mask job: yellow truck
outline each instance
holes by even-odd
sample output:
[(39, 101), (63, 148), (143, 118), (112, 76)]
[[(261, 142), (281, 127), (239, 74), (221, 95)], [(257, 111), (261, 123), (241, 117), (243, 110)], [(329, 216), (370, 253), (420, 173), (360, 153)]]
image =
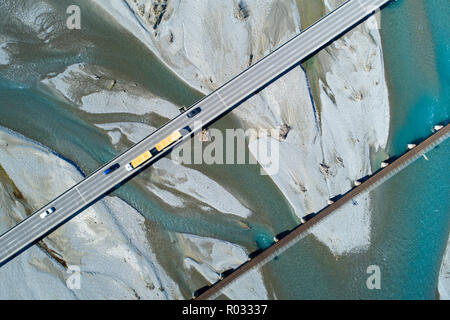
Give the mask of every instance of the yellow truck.
[(138, 167), (147, 161), (152, 157), (152, 155), (150, 151), (146, 151), (133, 160), (128, 164), (126, 166), (127, 171), (131, 171), (136, 168)]
[[(128, 164), (125, 167), (127, 171), (131, 171), (136, 168), (140, 166), (146, 162), (151, 158), (175, 142), (182, 138), (182, 135), (178, 129), (164, 139), (157, 143), (151, 151), (147, 151), (137, 157)], [(190, 127), (184, 128), (190, 133)]]
[(162, 151), (163, 150), (167, 147), (169, 146), (180, 139), (182, 136), (179, 130), (178, 130), (176, 131), (175, 131), (167, 137), (159, 142), (159, 143), (155, 145), (156, 148), (158, 152)]

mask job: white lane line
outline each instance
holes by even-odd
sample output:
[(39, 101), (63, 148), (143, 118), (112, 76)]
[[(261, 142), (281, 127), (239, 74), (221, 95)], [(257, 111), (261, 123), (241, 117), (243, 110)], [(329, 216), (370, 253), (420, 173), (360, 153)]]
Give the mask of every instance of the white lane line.
[[(266, 60), (264, 64), (268, 64), (268, 67), (264, 67), (259, 70), (253, 70), (257, 72), (247, 72), (247, 75), (250, 75), (254, 80), (251, 82), (255, 82), (255, 75), (257, 79), (261, 81), (261, 79), (258, 79), (261, 75), (262, 74), (266, 76), (262, 78), (267, 78), (268, 73), (272, 73), (274, 68), (276, 68), (276, 62), (275, 64), (268, 62), (271, 60)], [(293, 46), (295, 49), (295, 44), (294, 46), (291, 42), (291, 47), (290, 49), (288, 45), (282, 50), (280, 50), (285, 52), (281, 55), (285, 56), (288, 55), (289, 58), (293, 57), (292, 56)], [(239, 87), (235, 88), (239, 90), (231, 90), (227, 96), (231, 96), (233, 100), (236, 96), (236, 92), (239, 97), (241, 92), (239, 92), (242, 88)], [(42, 223), (39, 223), (33, 227), (30, 231), (34, 231), (39, 228), (45, 224), (45, 221), (42, 221)], [(226, 109), (228, 109), (228, 107), (223, 98), (219, 93), (220, 92), (216, 92), (221, 102), (222, 102)], [(81, 193), (79, 189), (75, 186), (75, 188), (80, 196), (84, 202), (84, 203), (88, 204), (86, 200)], [(214, 117), (216, 116), (216, 112), (214, 109), (216, 108), (210, 108), (209, 112), (207, 112), (207, 117), (210, 114), (214, 113)], [(89, 192), (94, 188), (97, 187), (99, 182), (98, 181), (90, 188), (88, 188)], [(73, 205), (75, 201), (69, 201), (68, 205)], [(339, 21), (333, 21), (331, 24), (333, 26)], [(244, 85), (245, 90), (246, 89), (252, 85)], [(297, 42), (300, 39), (296, 39), (292, 42)], [(239, 79), (239, 76), (236, 80), (241, 80), (242, 83), (242, 77)], [(237, 85), (240, 81), (234, 81)], [(290, 60), (285, 57), (284, 61), (288, 60)], [(206, 103), (211, 102), (213, 101), (204, 101)], [(353, 13), (354, 9), (350, 11)], [(269, 75), (269, 78), (271, 78), (271, 75)], [(322, 37), (323, 37), (323, 33), (321, 32), (322, 33)], [(146, 143), (144, 142), (144, 144), (148, 144)], [(144, 145), (141, 146), (144, 147)]]
[[(14, 253), (20, 250), (23, 246), (23, 242), (28, 243), (37, 237), (41, 235), (50, 229), (54, 227), (69, 217), (74, 212), (72, 209), (73, 205), (80, 201), (73, 201), (73, 197), (70, 197), (67, 204), (63, 208), (64, 211), (69, 211), (65, 214), (61, 214), (60, 216), (57, 216), (58, 220), (53, 221), (50, 225), (45, 225), (52, 220), (46, 219), (42, 219), (34, 225), (28, 230), (23, 230), (22, 233), (27, 231), (25, 239), (18, 234), (15, 238), (9, 239), (9, 243), (4, 246), (3, 251), (10, 252)], [(80, 192), (77, 187), (74, 187), (79, 195), (81, 197), (85, 204), (87, 204), (87, 202)]]
[[(58, 213), (62, 209), (64, 210), (67, 205), (70, 205), (75, 202), (76, 204), (77, 200), (72, 202), (73, 198), (69, 195), (72, 193), (69, 191), (75, 189), (86, 205), (88, 203), (79, 190), (78, 190), (76, 185), (71, 188), (71, 189), (67, 190), (64, 194), (60, 196), (46, 206), (56, 206), (55, 203), (57, 201), (64, 205), (62, 208), (58, 206)], [(39, 219), (33, 226), (30, 230), (27, 230), (27, 232), (31, 232), (44, 226), (48, 221), (48, 219)], [(0, 238), (2, 242), (6, 240), (10, 243), (14, 240), (15, 241), (17, 237), (20, 237), (20, 235), (14, 236), (11, 239), (9, 231), (4, 234)], [(83, 184), (87, 184), (90, 180), (89, 179), (96, 177), (96, 175), (93, 175), (83, 180)], [(43, 213), (44, 209), (37, 211), (31, 216), (29, 218), (36, 216), (42, 211)], [(7, 245), (4, 248), (8, 249), (11, 246)], [(61, 196), (66, 197), (68, 199), (61, 198)], [(27, 223), (35, 221), (28, 221), (27, 219)], [(24, 232), (25, 230), (21, 231)], [(96, 186), (96, 184), (93, 185)]]
[[(331, 29), (333, 25), (342, 21), (340, 19), (342, 15), (347, 16), (353, 14), (348, 7), (354, 7), (351, 1), (347, 1), (334, 11), (318, 20), (315, 24), (308, 28), (302, 31), (292, 39), (274, 51), (269, 55), (263, 58), (254, 65), (245, 71), (253, 69), (252, 72), (259, 68), (263, 70), (263, 73), (265, 68), (263, 66), (264, 63), (268, 64), (270, 60), (278, 61), (286, 55), (292, 48), (297, 46), (297, 42), (302, 38), (301, 42), (305, 41), (308, 37), (310, 38), (318, 35), (317, 33), (311, 34), (311, 30), (318, 30), (323, 28), (322, 26), (324, 22), (331, 24), (326, 27)], [(245, 72), (237, 76), (237, 78), (230, 80), (230, 82), (226, 83), (224, 87), (217, 89), (219, 90), (224, 89), (226, 85), (229, 89), (238, 89), (233, 86), (239, 86), (239, 82), (232, 80), (237, 80), (238, 77), (243, 81), (247, 81), (248, 76), (251, 73)], [(254, 72), (254, 76), (258, 75), (258, 72)], [(332, 26), (330, 21), (333, 21)]]
[(82, 199), (85, 203), (85, 204), (89, 204), (88, 203), (81, 193), (77, 186), (75, 186), (75, 188), (78, 193)]
[[(261, 73), (270, 73), (274, 67), (276, 67), (277, 66), (273, 64), (271, 65), (269, 64), (270, 67), (268, 68), (262, 68), (256, 72), (256, 76), (260, 76)], [(219, 92), (216, 92), (219, 98), (219, 99), (227, 109), (229, 108), (228, 106), (225, 102), (223, 98), (220, 94)], [(214, 113), (214, 117), (218, 116), (215, 114), (217, 111), (213, 109), (215, 108), (210, 108), (205, 116), (209, 116), (212, 113)], [(87, 203), (86, 199), (82, 196), (79, 190), (77, 188), (77, 192), (81, 195), (80, 196), (86, 204)], [(292, 52), (288, 52), (294, 50), (287, 50), (289, 51), (284, 53), (288, 53), (289, 57), (290, 58), (291, 58)], [(240, 95), (239, 91), (237, 92), (235, 91), (237, 90), (232, 90), (230, 93), (238, 93), (238, 98)], [(146, 142), (142, 141), (145, 143), (141, 146), (145, 148), (144, 144), (148, 144), (147, 140)], [(236, 98), (236, 94), (230, 96), (233, 98)], [(94, 187), (98, 186), (98, 182), (92, 186)], [(335, 25), (337, 21), (335, 21), (331, 24), (334, 26)], [(206, 103), (211, 102), (213, 101), (204, 101)], [(238, 78), (234, 80), (243, 80)], [(249, 76), (252, 72), (248, 72)], [(244, 85), (245, 88), (250, 87)], [(269, 75), (269, 79), (270, 78), (273, 76)], [(255, 75), (255, 74), (253, 74), (253, 79)], [(350, 11), (353, 13), (354, 10)], [(285, 47), (284, 49), (289, 49)], [(294, 40), (298, 40), (300, 39), (296, 39)], [(260, 80), (261, 82), (261, 79), (257, 79)], [(229, 96), (231, 94), (228, 94), (228, 95)], [(136, 154), (139, 153), (138, 151)], [(72, 204), (71, 202), (68, 203)], [(285, 61), (287, 60), (285, 59), (284, 59)], [(262, 81), (265, 82), (265, 80)], [(170, 126), (167, 127), (170, 128)], [(253, 82), (255, 81), (254, 79)]]
[(229, 108), (228, 107), (224, 100), (218, 91), (217, 93), (216, 91), (216, 94), (219, 98), (220, 102), (221, 101), (225, 108)]
[[(240, 98), (242, 95), (242, 91), (250, 87), (256, 88), (261, 87), (261, 83), (266, 83), (268, 79), (273, 78), (273, 73), (280, 74), (285, 70), (287, 66), (295, 64), (292, 60), (299, 61), (298, 57), (305, 56), (305, 52), (310, 52), (313, 47), (315, 49), (326, 43), (325, 39), (328, 39), (330, 34), (339, 34), (332, 28), (340, 24), (347, 24), (351, 21), (355, 20), (360, 21), (361, 16), (358, 12), (358, 7), (348, 5), (347, 12), (341, 10), (333, 14), (336, 16), (329, 16), (320, 21), (320, 31), (323, 27), (324, 23), (328, 24), (325, 30), (314, 33), (309, 32), (310, 28), (304, 31), (280, 50), (273, 52), (272, 55), (267, 57), (264, 64), (257, 63), (253, 69), (248, 69), (247, 75), (251, 75), (251, 79), (247, 81), (241, 86), (243, 79), (247, 80), (244, 74), (234, 79), (239, 81), (234, 81), (223, 87), (221, 89), (227, 93), (226, 98), (234, 103), (236, 97)], [(311, 41), (311, 38), (319, 38), (319, 44), (309, 44), (305, 47), (297, 48), (307, 41)], [(280, 66), (279, 60), (283, 61)], [(244, 84), (252, 83), (248, 86)], [(301, 53), (297, 52), (300, 48)], [(359, 17), (354, 19), (355, 15)], [(346, 19), (345, 23), (342, 19)], [(281, 51), (281, 57), (276, 57), (280, 55)], [(255, 86), (255, 82), (259, 85)], [(340, 19), (338, 18), (343, 15)]]
[[(273, 55), (271, 60), (262, 61), (260, 62), (264, 62), (270, 66), (266, 67), (262, 67), (264, 63), (259, 65), (259, 71), (256, 64), (254, 69), (253, 70), (249, 69), (244, 71), (251, 71), (249, 72), (245, 72), (236, 78), (231, 80), (231, 82), (227, 83), (222, 89), (226, 90), (227, 88), (229, 91), (227, 94), (227, 100), (231, 95), (232, 101), (236, 96), (236, 92), (238, 97), (242, 95), (240, 91), (249, 87), (253, 87), (251, 85), (247, 86), (246, 86), (244, 81), (244, 88), (240, 87), (239, 84), (245, 79), (249, 76), (254, 79), (258, 79), (261, 74), (265, 74), (273, 72), (273, 69), (277, 67), (276, 65), (276, 61), (273, 61), (276, 56), (283, 51), (286, 51), (281, 54), (282, 56), (287, 54), (288, 58), (292, 58), (294, 49), (296, 46), (295, 42), (296, 43), (301, 39), (292, 39), (294, 40), (289, 43), (283, 48), (280, 48), (283, 50), (276, 50), (278, 51), (272, 53), (272, 56)], [(344, 11), (346, 10), (342, 7), (344, 7), (344, 3), (341, 8), (338, 8), (342, 10), (335, 10), (340, 12), (335, 12), (334, 15), (335, 15), (334, 20), (337, 20), (332, 22), (328, 21), (330, 24), (329, 28), (330, 27), (335, 25), (341, 22), (340, 20), (339, 22), (338, 16)], [(226, 104), (224, 97), (223, 98), (220, 94), (220, 89), (217, 90), (219, 91), (214, 92), (217, 94), (219, 99), (222, 103), (226, 109), (227, 109), (231, 108)], [(305, 31), (309, 31), (309, 30), (305, 30), (301, 35), (305, 38), (312, 37)], [(344, 15), (348, 16), (351, 11), (351, 16), (354, 16), (354, 11), (355, 7)], [(214, 112), (215, 111), (212, 107), (210, 111), (211, 112), (207, 112), (209, 116), (209, 114)], [(212, 101), (208, 101), (204, 100), (203, 103), (206, 104)], [(233, 84), (238, 85), (238, 86), (237, 88), (233, 88)], [(305, 51), (309, 50), (310, 46), (303, 50), (304, 51)], [(323, 20), (327, 20), (325, 16)], [(269, 74), (269, 78), (273, 77)], [(241, 80), (239, 81), (234, 81), (232, 80)], [(332, 16), (328, 16), (329, 19)], [(267, 80), (263, 80), (264, 83)], [(307, 39), (303, 39), (302, 42), (305, 40)], [(213, 118), (217, 116), (216, 114)], [(326, 22), (324, 21), (319, 21), (322, 22)], [(210, 97), (212, 98), (213, 94)], [(266, 58), (270, 58), (270, 55), (269, 57)], [(322, 37), (324, 37), (323, 34)], [(282, 59), (285, 60), (287, 59)], [(232, 89), (231, 91), (229, 90)]]
[[(35, 224), (28, 230), (26, 230), (27, 234), (34, 236), (37, 234), (41, 233), (42, 228), (50, 229), (48, 225), (49, 220), (43, 219)], [(16, 240), (28, 241), (27, 239), (23, 239), (20, 234), (14, 234), (16, 235), (9, 239), (1, 239), (4, 240), (8, 240), (9, 243), (2, 249), (15, 251), (22, 245)], [(100, 175), (101, 180), (94, 183), (89, 183), (85, 192), (90, 195), (89, 198), (94, 198), (91, 193), (92, 192), (96, 196), (94, 189), (99, 189), (99, 183), (103, 186), (108, 181), (103, 179), (103, 175)], [(76, 205), (78, 201), (73, 197), (70, 196), (70, 191), (65, 195), (68, 196), (67, 200), (63, 203), (65, 212), (69, 208), (71, 209), (74, 204)], [(71, 215), (73, 211), (69, 210), (67, 211), (72, 211), (67, 214), (58, 216), (58, 220), (52, 222), (51, 227), (56, 225)], [(115, 182), (111, 184), (113, 186), (121, 182), (124, 178), (132, 175), (134, 173), (125, 173), (115, 178)], [(85, 197), (81, 193), (77, 185), (72, 188), (74, 188), (82, 199), (85, 204), (88, 204)], [(84, 181), (83, 185), (95, 178), (99, 175), (95, 174), (88, 177), (90, 179)], [(150, 143), (144, 140), (140, 147), (144, 149), (149, 149), (145, 146)], [(169, 132), (171, 127), (177, 127), (175, 123), (170, 125), (163, 129)], [(156, 137), (147, 137), (151, 141), (153, 140), (157, 141)], [(124, 158), (129, 157), (129, 154), (123, 154)], [(100, 195), (104, 194), (104, 191), (97, 194)], [(137, 155), (140, 151), (134, 153)], [(160, 133), (161, 136), (165, 135)], [(154, 143), (150, 144), (154, 146)], [(209, 102), (214, 102), (210, 100)]]
[[(253, 76), (254, 79), (255, 77), (256, 76), (260, 77), (260, 72), (266, 74), (271, 72), (269, 71), (273, 71), (272, 68), (273, 70), (275, 66), (273, 64), (269, 63), (269, 68), (265, 67), (266, 68), (262, 68), (256, 72), (255, 71), (252, 75), (252, 72), (248, 72), (247, 75), (248, 76)], [(289, 52), (294, 48), (289, 48), (289, 45), (284, 48), (284, 49), (286, 49), (281, 51), (285, 51), (282, 55), (286, 56), (286, 52), (287, 54), (290, 59), (291, 58), (292, 52)], [(224, 100), (220, 94), (218, 93), (220, 92), (215, 92), (217, 93), (219, 98), (227, 109), (228, 109), (228, 107), (224, 101)], [(232, 90), (228, 93), (235, 93), (233, 94), (230, 96), (235, 99), (235, 95), (236, 91), (240, 92), (239, 91), (238, 86), (238, 90)], [(87, 203), (86, 199), (82, 196), (81, 192), (75, 187), (77, 190), (77, 191), (84, 202), (87, 204)], [(298, 41), (300, 39), (296, 39), (292, 42), (294, 43), (290, 43), (290, 46), (295, 48), (294, 42), (295, 44), (296, 40)], [(210, 112), (207, 112), (209, 116), (209, 113), (213, 113), (214, 109), (215, 108), (211, 108)], [(331, 24), (331, 25), (335, 25), (337, 21), (333, 21)], [(70, 206), (71, 205), (75, 202), (72, 201), (69, 201)], [(124, 154), (124, 158), (128, 157), (130, 155)], [(235, 81), (235, 84), (238, 84), (239, 82), (240, 81)], [(98, 186), (98, 181), (97, 183), (92, 187), (97, 186)], [(354, 11), (355, 10), (351, 10), (352, 16)], [(328, 35), (329, 32), (325, 32), (325, 35)], [(146, 144), (147, 141), (143, 140), (144, 144)], [(309, 45), (308, 50), (311, 46), (315, 46), (313, 45)], [(94, 178), (95, 174), (94, 176), (91, 176), (91, 178)], [(236, 80), (240, 79), (239, 78), (235, 79)], [(241, 81), (243, 80), (241, 76)], [(203, 101), (206, 103), (207, 103), (207, 101)], [(346, 15), (348, 16), (348, 12)], [(323, 34), (322, 32), (322, 36), (323, 38)], [(306, 39), (307, 37), (305, 33)], [(231, 88), (234, 86), (230, 86)], [(238, 97), (239, 95), (239, 93), (238, 92)], [(285, 61), (287, 60), (285, 59), (284, 59)], [(255, 80), (256, 79), (252, 80), (255, 81)], [(266, 62), (268, 62), (267, 60)], [(260, 78), (259, 80), (261, 80)], [(228, 89), (230, 89), (229, 87)], [(91, 189), (90, 187), (89, 189)], [(34, 227), (33, 229), (35, 229)], [(270, 70), (267, 70), (268, 69)], [(245, 80), (245, 77), (244, 78)]]
[[(96, 181), (96, 183), (92, 183), (86, 184), (91, 180), (97, 177), (98, 178), (99, 173), (87, 177), (90, 179), (83, 181), (83, 185), (87, 185), (87, 189), (85, 191), (88, 195), (93, 191), (98, 188), (99, 183), (103, 184), (108, 181), (103, 180), (103, 175), (100, 176), (101, 181)], [(33, 235), (37, 232), (34, 231), (40, 231), (43, 227), (48, 229), (48, 219), (43, 219), (37, 222), (28, 230), (26, 232)], [(58, 211), (62, 209), (66, 210), (78, 202), (75, 198), (70, 196), (70, 192), (68, 192), (64, 195), (69, 197), (65, 200), (60, 198), (59, 200), (63, 200), (64, 207), (59, 209)], [(7, 250), (15, 247), (14, 244), (17, 239), (23, 240), (20, 234), (14, 234), (10, 239), (2, 237), (2, 241), (6, 240), (9, 242), (3, 249)], [(85, 197), (81, 193), (81, 192), (77, 187), (82, 185), (76, 185), (71, 188), (76, 190), (77, 192), (82, 199), (85, 204), (88, 204)], [(120, 183), (123, 178), (130, 176), (126, 173), (123, 175), (121, 175), (114, 180), (116, 181), (113, 185)], [(144, 142), (140, 147), (145, 147), (146, 141), (142, 141)], [(171, 129), (169, 128), (174, 125), (169, 125), (166, 129)], [(124, 154), (125, 159), (130, 155)], [(52, 226), (54, 226), (56, 222), (52, 222)], [(151, 142), (153, 137), (149, 137)], [(135, 152), (136, 156), (140, 152)], [(64, 214), (64, 218), (63, 220), (67, 217)], [(71, 213), (67, 215), (69, 217)], [(63, 218), (60, 215), (59, 218)], [(131, 152), (134, 150), (130, 150)], [(133, 173), (129, 174), (132, 175)], [(103, 194), (104, 192), (100, 193)]]
[[(337, 34), (333, 27), (339, 24), (348, 25), (349, 21), (360, 20), (362, 15), (358, 13), (358, 7), (353, 6), (349, 6), (347, 12), (340, 10), (338, 16), (329, 16), (320, 22), (321, 30), (324, 23), (327, 23), (326, 30), (317, 33), (315, 38), (319, 37), (319, 40), (314, 43), (302, 48), (298, 48), (299, 44), (301, 47), (305, 40), (310, 41), (314, 34), (306, 30), (295, 39), (279, 51), (274, 52), (272, 56), (268, 56), (264, 64), (255, 65), (253, 70), (249, 69), (247, 73), (252, 78), (247, 81), (242, 82), (245, 77), (238, 76), (230, 85), (221, 88), (226, 94), (226, 98), (230, 101), (230, 105), (233, 105), (249, 92), (248, 88), (256, 89), (260, 87), (269, 80), (273, 78), (275, 74), (280, 74), (290, 66), (296, 63), (300, 57), (304, 56), (306, 52), (310, 52), (312, 48), (320, 47), (329, 38), (330, 34)], [(281, 57), (277, 59), (273, 59), (279, 52), (282, 52)], [(283, 60), (281, 64), (276, 60)], [(342, 19), (337, 18), (343, 15)], [(300, 54), (297, 49), (301, 50)], [(242, 91), (246, 92), (243, 95)], [(355, 20), (355, 16), (358, 16)]]

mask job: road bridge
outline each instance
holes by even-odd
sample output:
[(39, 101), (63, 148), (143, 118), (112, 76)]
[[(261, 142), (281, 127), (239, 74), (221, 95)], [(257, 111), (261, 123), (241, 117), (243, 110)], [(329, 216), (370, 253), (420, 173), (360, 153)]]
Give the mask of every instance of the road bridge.
[[(28, 217), (7, 232), (0, 236), (0, 266), (14, 257), (96, 202), (109, 192), (130, 179), (172, 150), (175, 146), (189, 139), (203, 128), (196, 128), (194, 124), (199, 121), (205, 127), (213, 123), (232, 110), (247, 99), (343, 34), (371, 15), (390, 0), (348, 0), (335, 10), (265, 57), (194, 105), (190, 110), (198, 108), (202, 111), (193, 117), (187, 117), (188, 112), (181, 114), (117, 157)], [(185, 132), (176, 142), (158, 152), (152, 152), (152, 157), (146, 161), (143, 165), (131, 171), (126, 170), (128, 164), (141, 155), (155, 148), (158, 144), (177, 131)], [(106, 175), (104, 171), (118, 164), (119, 168)], [(50, 209), (53, 212), (44, 218), (40, 218)], [(188, 134), (184, 129), (188, 128)]]

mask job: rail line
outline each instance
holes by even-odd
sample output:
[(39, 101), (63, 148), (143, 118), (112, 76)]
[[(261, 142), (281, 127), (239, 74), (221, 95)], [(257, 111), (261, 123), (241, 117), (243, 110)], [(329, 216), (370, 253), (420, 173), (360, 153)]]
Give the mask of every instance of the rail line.
[(427, 152), (446, 140), (450, 135), (450, 123), (444, 126), (438, 125), (434, 127), (436, 132), (417, 145), (409, 145), (410, 150), (395, 160), (390, 163), (385, 162), (385, 167), (380, 169), (368, 178), (358, 186), (356, 186), (344, 195), (314, 215), (304, 223), (297, 226), (282, 238), (266, 249), (237, 268), (231, 273), (211, 286), (208, 286), (198, 290), (198, 294), (194, 294), (194, 299), (201, 300), (214, 299), (229, 285), (247, 272), (256, 268), (262, 266), (295, 244), (304, 237), (311, 228), (321, 222), (327, 217), (357, 196), (365, 192), (372, 190), (408, 166)]
[[(391, 0), (346, 0), (343, 4), (320, 19), (315, 23), (261, 59), (191, 107), (188, 114), (183, 113), (177, 116), (133, 146), (92, 173), (87, 177), (45, 205), (0, 236), (0, 267), (76, 216), (103, 197), (140, 173), (145, 169), (166, 155), (177, 145), (191, 138), (203, 128), (195, 123), (202, 123), (203, 127), (207, 127), (227, 114), (264, 88), (293, 69), (301, 62), (319, 51), (369, 17), (379, 9), (388, 4)], [(164, 141), (174, 132), (185, 128), (192, 128), (189, 134), (184, 135), (172, 145), (165, 145), (165, 149), (149, 158), (144, 157), (145, 162), (135, 162), (139, 166), (130, 170), (129, 165), (140, 156), (153, 149), (159, 142)], [(53, 208), (54, 212), (43, 219), (40, 215)], [(194, 116), (189, 117), (189, 113), (197, 109), (202, 110)], [(115, 166), (117, 170), (109, 171)]]

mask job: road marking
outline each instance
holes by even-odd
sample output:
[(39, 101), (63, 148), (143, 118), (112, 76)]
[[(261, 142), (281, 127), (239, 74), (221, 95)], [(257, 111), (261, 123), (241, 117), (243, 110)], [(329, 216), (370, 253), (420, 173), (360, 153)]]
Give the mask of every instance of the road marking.
[(229, 108), (228, 107), (224, 100), (220, 94), (221, 93), (217, 92), (216, 93), (220, 100), (223, 104), (225, 108)]
[[(279, 59), (287, 60), (291, 60), (294, 55), (302, 55), (309, 51), (313, 48), (319, 46), (316, 44), (310, 44), (304, 48), (303, 44), (300, 46), (297, 40), (287, 44), (283, 51), (279, 51), (272, 56), (272, 59), (266, 60), (267, 67), (261, 68), (262, 64), (260, 64), (260, 70), (256, 69), (253, 73), (244, 73), (239, 76), (240, 81), (235, 81), (233, 87), (233, 82), (224, 85), (225, 88), (228, 87), (229, 94), (226, 95), (227, 100), (232, 102), (236, 96), (248, 95), (241, 92), (247, 88), (252, 87), (250, 84), (246, 86), (247, 82), (255, 84), (256, 79), (263, 82), (267, 81), (263, 78), (267, 77), (267, 73), (280, 72), (276, 70), (278, 65)], [(329, 30), (322, 31), (312, 34), (310, 29), (308, 33), (304, 34), (303, 37), (302, 43), (306, 40), (309, 44), (313, 39), (314, 37), (318, 37), (322, 38), (319, 43), (323, 42), (324, 38), (328, 38), (327, 36), (331, 33), (335, 26), (341, 22), (341, 21), (354, 16), (354, 11), (356, 11), (356, 6), (351, 5), (347, 5), (352, 8), (349, 12), (342, 13), (343, 11), (339, 14), (336, 12), (332, 19), (329, 20)], [(91, 195), (91, 199), (93, 199), (91, 193), (91, 189), (97, 189), (99, 184), (98, 182), (91, 187), (89, 187), (84, 191), (89, 195)], [(39, 228), (47, 223), (45, 219), (30, 229), (34, 232)], [(225, 107), (225, 110), (229, 108), (220, 94), (217, 92), (219, 98), (222, 102)], [(82, 200), (87, 204), (86, 200), (78, 189), (75, 187)], [(123, 154), (125, 160), (129, 156), (133, 154), (133, 153), (128, 154), (129, 150)], [(141, 148), (144, 147), (147, 142), (147, 137), (139, 147)], [(353, 0), (350, 0), (340, 7), (341, 8), (348, 3), (353, 3)], [(216, 111), (213, 104), (210, 114)], [(203, 103), (213, 102), (215, 100), (211, 99)], [(95, 178), (95, 174), (87, 178)], [(386, 0), (376, 0), (378, 2), (382, 2)], [(298, 50), (299, 47), (302, 49), (299, 54)], [(360, 7), (363, 2), (359, 2)], [(126, 173), (123, 175), (127, 176), (129, 175)], [(226, 91), (223, 91), (222, 94), (226, 93)], [(87, 179), (82, 182), (86, 183)], [(362, 0), (367, 2), (370, 0)], [(243, 87), (239, 86), (242, 84), (244, 85)], [(74, 202), (70, 201), (69, 203), (71, 204)], [(181, 119), (181, 114), (178, 119)], [(132, 176), (133, 173), (128, 174)], [(171, 127), (167, 126), (166, 129)], [(75, 200), (74, 198), (69, 200)]]
[[(261, 78), (261, 73), (265, 76), (268, 71), (272, 72), (273, 70), (277, 65), (272, 60), (272, 63), (269, 63), (269, 66), (265, 68), (260, 68), (260, 70), (257, 69), (257, 72), (253, 74), (251, 73), (245, 73), (237, 77), (241, 79), (240, 83), (244, 79), (245, 81), (245, 74), (246, 74), (251, 77)], [(232, 90), (230, 92), (230, 96), (232, 92), (233, 93), (232, 98), (235, 98), (236, 96), (240, 96), (243, 94), (239, 91), (246, 88), (248, 88), (248, 86), (241, 87), (239, 86), (239, 82), (234, 82), (238, 84), (236, 90)], [(292, 58), (292, 56), (295, 52), (295, 47), (294, 43), (291, 43), (291, 47), (289, 50), (287, 45), (284, 49), (288, 49), (287, 53), (290, 58)], [(225, 103), (224, 99), (220, 93), (216, 92), (218, 94), (219, 100), (221, 100), (226, 109), (227, 108), (228, 108), (227, 104)], [(78, 189), (77, 190), (78, 194), (79, 194), (83, 201), (87, 204), (86, 200)], [(337, 22), (338, 21), (334, 21), (332, 25), (333, 27)], [(214, 112), (215, 110), (211, 108), (211, 112)], [(135, 154), (139, 154), (141, 152), (139, 152)], [(233, 89), (232, 86), (230, 87)], [(86, 181), (83, 182), (86, 183)], [(306, 50), (305, 48), (304, 51)]]
[(89, 204), (88, 203), (79, 190), (77, 186), (75, 186), (75, 188), (78, 193), (82, 199), (85, 203), (85, 204)]

